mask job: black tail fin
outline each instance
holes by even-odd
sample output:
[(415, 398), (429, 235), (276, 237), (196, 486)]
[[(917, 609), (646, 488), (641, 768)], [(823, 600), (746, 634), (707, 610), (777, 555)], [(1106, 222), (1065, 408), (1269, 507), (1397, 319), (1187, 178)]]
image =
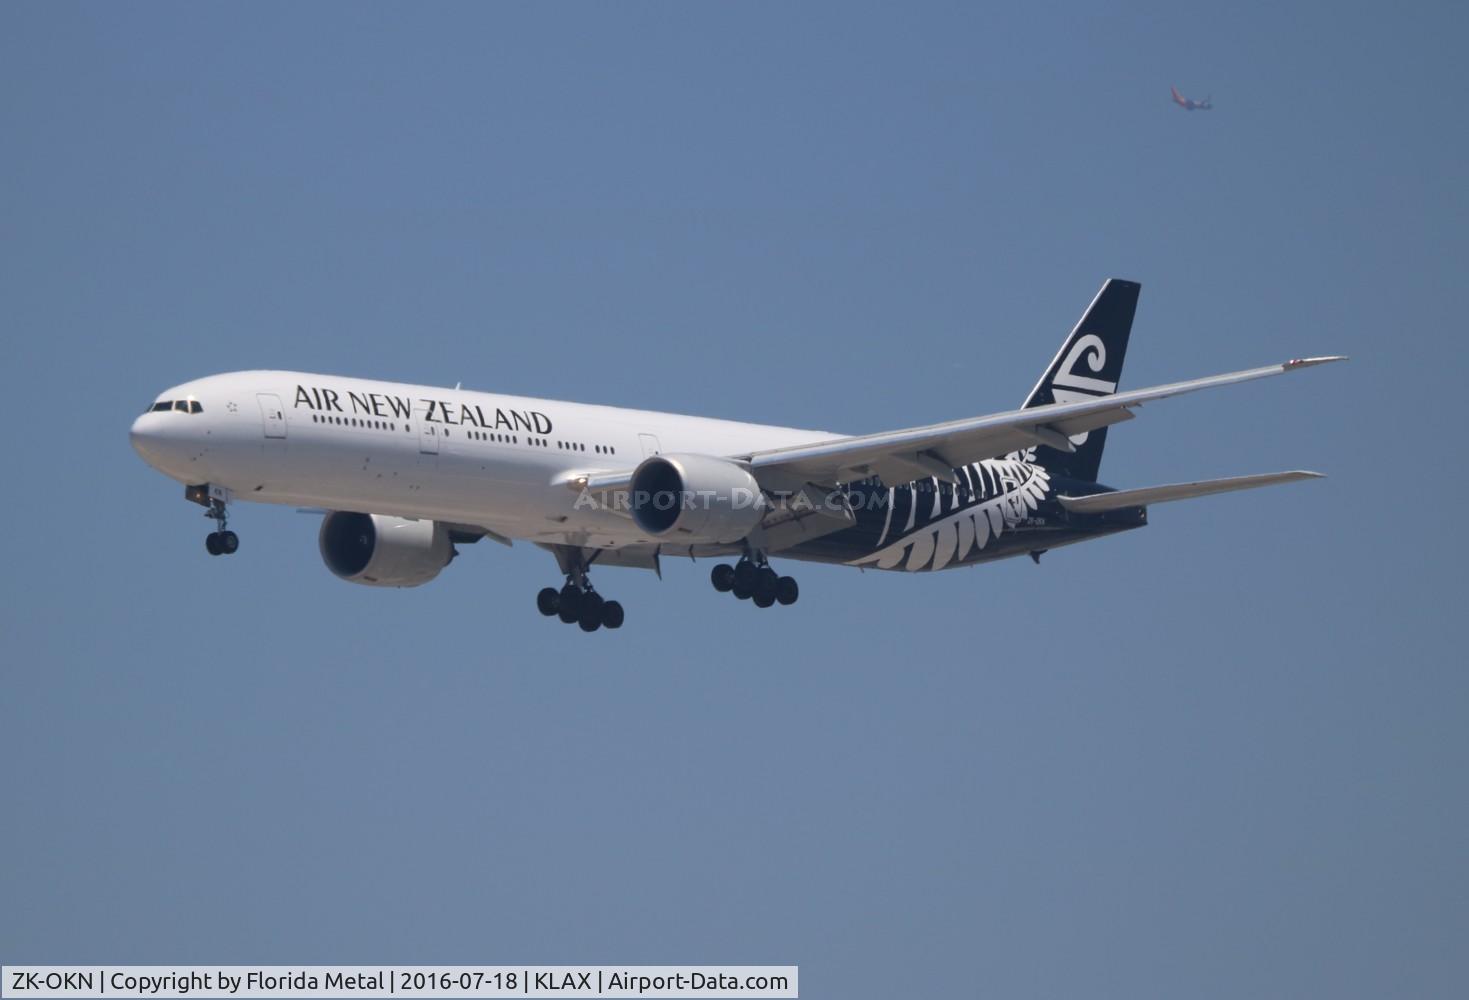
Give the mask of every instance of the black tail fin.
[[(1028, 408), (1058, 402), (1073, 402), (1113, 394), (1118, 385), (1140, 290), (1140, 283), (1110, 278), (1104, 284), (1022, 406)], [(1089, 482), (1097, 481), (1107, 430), (1102, 428), (1070, 438), (1076, 450), (1068, 453), (1046, 446), (1037, 447), (1034, 461), (1050, 471), (1072, 479)]]

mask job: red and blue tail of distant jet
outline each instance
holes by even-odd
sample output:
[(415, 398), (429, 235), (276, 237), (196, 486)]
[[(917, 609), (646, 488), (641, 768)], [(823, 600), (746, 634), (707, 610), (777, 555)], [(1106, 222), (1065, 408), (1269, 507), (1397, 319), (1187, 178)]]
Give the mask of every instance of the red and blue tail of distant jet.
[(1176, 87), (1170, 87), (1173, 101), (1187, 111), (1200, 110), (1212, 110), (1212, 104), (1211, 97), (1207, 97), (1202, 101), (1196, 101), (1186, 98), (1178, 91)]

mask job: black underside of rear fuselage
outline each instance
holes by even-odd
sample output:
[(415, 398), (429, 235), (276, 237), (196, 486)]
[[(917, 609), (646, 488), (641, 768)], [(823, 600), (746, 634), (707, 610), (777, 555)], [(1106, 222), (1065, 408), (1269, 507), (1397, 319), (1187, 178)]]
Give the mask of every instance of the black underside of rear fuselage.
[(1091, 515), (1068, 512), (1056, 496), (1082, 496), (1111, 490), (1096, 483), (1073, 482), (1052, 476), (1041, 467), (1020, 461), (993, 460), (958, 469), (960, 482), (956, 485), (936, 479), (922, 480), (890, 488), (876, 479), (846, 486), (846, 494), (856, 520), (852, 525), (781, 550), (779, 557), (913, 572), (954, 568), (1044, 551), (1145, 526), (1146, 509), (1137, 507)]

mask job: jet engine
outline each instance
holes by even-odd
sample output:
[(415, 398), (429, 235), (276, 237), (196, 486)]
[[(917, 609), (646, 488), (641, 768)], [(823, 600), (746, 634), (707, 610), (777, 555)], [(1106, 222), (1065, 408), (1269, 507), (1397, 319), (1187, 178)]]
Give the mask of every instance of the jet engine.
[(630, 511), (635, 522), (646, 534), (679, 542), (728, 544), (742, 539), (759, 524), (768, 506), (758, 483), (746, 468), (725, 459), (695, 454), (674, 454), (650, 456), (637, 467), (631, 481)]
[(413, 520), (383, 515), (352, 512), (332, 512), (324, 518), (319, 535), (319, 547), (323, 561), (334, 574), (343, 580), (364, 585), (391, 587), (418, 587), (434, 579), (456, 554), (448, 530), (444, 525), (428, 520)]

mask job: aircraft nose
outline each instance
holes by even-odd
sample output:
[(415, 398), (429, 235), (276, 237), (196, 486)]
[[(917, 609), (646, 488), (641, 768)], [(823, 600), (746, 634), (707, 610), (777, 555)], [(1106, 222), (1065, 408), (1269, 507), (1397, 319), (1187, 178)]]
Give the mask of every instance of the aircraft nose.
[(171, 476), (193, 476), (199, 472), (194, 461), (198, 456), (193, 453), (184, 414), (172, 412), (147, 412), (136, 418), (130, 427), (129, 436), (132, 447), (148, 465)]
[(135, 451), (146, 461), (152, 464), (158, 456), (158, 450), (162, 437), (158, 419), (151, 413), (146, 413), (136, 418), (132, 425), (129, 434), (130, 442)]

